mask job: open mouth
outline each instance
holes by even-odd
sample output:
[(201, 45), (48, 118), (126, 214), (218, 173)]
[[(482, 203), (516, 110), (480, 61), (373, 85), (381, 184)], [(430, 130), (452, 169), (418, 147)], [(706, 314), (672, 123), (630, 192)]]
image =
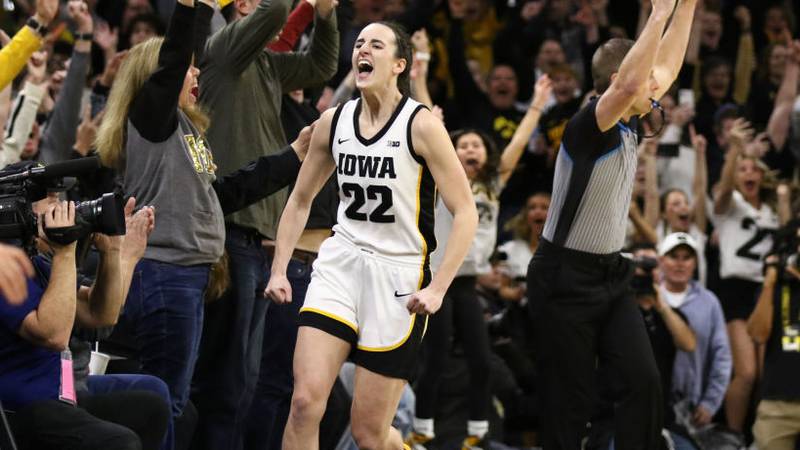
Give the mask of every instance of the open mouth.
[(368, 61), (364, 60), (359, 60), (356, 68), (358, 77), (363, 79), (373, 72), (374, 68), (372, 64)]
[(751, 190), (755, 190), (757, 186), (757, 183), (754, 181), (745, 181), (744, 184), (744, 188), (749, 191)]
[(678, 219), (683, 222), (688, 222), (689, 220), (689, 215), (687, 214), (680, 214), (679, 216), (678, 214)]
[(479, 160), (475, 158), (469, 158), (465, 160), (465, 165), (470, 166), (478, 166), (479, 164)]
[(191, 92), (192, 95), (196, 100), (199, 96), (199, 90), (198, 86), (194, 86), (195, 87), (192, 87), (190, 92)]

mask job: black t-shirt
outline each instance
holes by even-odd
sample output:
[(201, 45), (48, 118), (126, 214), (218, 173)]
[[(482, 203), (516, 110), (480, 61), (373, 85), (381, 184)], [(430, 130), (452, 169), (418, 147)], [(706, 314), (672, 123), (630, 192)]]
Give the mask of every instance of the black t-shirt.
[(542, 116), (540, 120), (539, 127), (547, 144), (552, 150), (557, 151), (561, 143), (562, 137), (567, 124), (572, 117), (580, 110), (581, 98), (576, 98), (563, 104), (556, 104), (547, 110)]
[[(328, 180), (314, 199), (309, 214), (306, 229), (318, 229), (331, 228), (335, 225), (338, 206), (338, 187), (334, 173)], [(282, 125), (288, 142), (293, 142), (297, 137), (302, 129), (319, 118), (319, 112), (307, 101), (299, 103), (285, 94), (282, 102), (281, 117)]]
[(775, 98), (779, 87), (774, 84), (769, 80), (764, 80), (758, 79), (754, 84), (749, 96), (747, 103), (747, 112), (748, 118), (753, 126), (758, 130), (762, 130), (766, 128), (771, 114), (774, 107)]
[(764, 363), (763, 398), (772, 400), (795, 401), (800, 400), (800, 384), (797, 380), (800, 373), (800, 282), (793, 280), (786, 283), (778, 283), (773, 300), (773, 317), (772, 330), (767, 345)]
[[(664, 401), (665, 413), (664, 419), (666, 424), (674, 423), (674, 414), (672, 410), (671, 393), (672, 375), (674, 362), (677, 349), (675, 346), (673, 337), (666, 325), (661, 315), (653, 308), (647, 310), (640, 308), (645, 324), (661, 380), (662, 393), (662, 397)], [(673, 307), (673, 310), (684, 322), (689, 323), (683, 313)]]

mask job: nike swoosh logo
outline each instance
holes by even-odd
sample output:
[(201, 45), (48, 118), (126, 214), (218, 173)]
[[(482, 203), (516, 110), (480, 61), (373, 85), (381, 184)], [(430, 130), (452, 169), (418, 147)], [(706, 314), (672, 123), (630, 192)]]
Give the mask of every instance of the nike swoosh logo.
[(409, 296), (413, 294), (413, 292), (405, 294), (399, 294), (396, 290), (394, 294), (397, 298)]
[(338, 144), (340, 145), (350, 140), (349, 138), (347, 139), (343, 139), (339, 138), (338, 140)]

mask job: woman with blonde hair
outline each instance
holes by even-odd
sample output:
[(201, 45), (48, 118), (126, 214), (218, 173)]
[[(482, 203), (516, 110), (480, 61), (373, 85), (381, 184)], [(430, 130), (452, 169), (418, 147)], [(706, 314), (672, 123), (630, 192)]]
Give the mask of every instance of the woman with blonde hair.
[(138, 345), (143, 371), (162, 378), (170, 388), (173, 416), (180, 416), (187, 400), (202, 329), (204, 291), (208, 283), (210, 267), (222, 257), (225, 239), (224, 216), (263, 198), (289, 184), (296, 176), (308, 145), (310, 127), (304, 130), (293, 144), (278, 154), (260, 158), (224, 178), (217, 178), (211, 150), (203, 135), (209, 121), (197, 105), (199, 70), (192, 65), (193, 49), (201, 48), (213, 10), (213, 0), (178, 0), (165, 38), (148, 40), (131, 48), (113, 85), (96, 142), (101, 161), (121, 174), (125, 194), (157, 209), (159, 222), (149, 239), (145, 256), (138, 265), (122, 317), (129, 326)]
[(725, 409), (728, 427), (737, 432), (743, 432), (756, 376), (757, 356), (755, 343), (747, 333), (746, 322), (754, 309), (763, 278), (763, 258), (772, 247), (772, 234), (779, 228), (779, 219), (776, 213), (774, 176), (763, 162), (747, 150), (752, 140), (752, 130), (743, 119), (737, 119), (729, 133), (730, 145), (726, 155), (720, 181), (714, 193), (714, 209), (713, 222), (719, 236), (720, 258), (720, 282), (717, 291), (725, 316), (734, 364), (733, 376), (725, 398)]
[(508, 257), (507, 261), (513, 278), (526, 277), (528, 265), (539, 244), (551, 197), (549, 193), (540, 191), (529, 196), (523, 209), (505, 224), (504, 229), (513, 233), (513, 239), (499, 246), (498, 251), (505, 253)]

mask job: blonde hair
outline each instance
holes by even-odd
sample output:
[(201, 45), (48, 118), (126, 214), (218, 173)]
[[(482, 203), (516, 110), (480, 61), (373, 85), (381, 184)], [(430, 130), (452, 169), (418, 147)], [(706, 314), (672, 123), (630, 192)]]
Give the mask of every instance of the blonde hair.
[[(95, 147), (103, 165), (120, 170), (124, 168), (127, 122), (131, 104), (141, 88), (158, 67), (158, 60), (163, 38), (151, 38), (131, 48), (120, 67), (110, 92), (102, 120), (95, 141)], [(198, 107), (181, 108), (202, 134), (207, 129), (209, 122), (207, 115)]]
[(507, 221), (503, 228), (506, 231), (512, 232), (514, 239), (526, 241), (530, 240), (531, 229), (529, 224), (527, 222), (527, 214), (528, 208), (526, 206), (517, 214)]
[(222, 297), (222, 296), (228, 288), (230, 284), (229, 260), (227, 252), (224, 252), (222, 256), (217, 262), (212, 265), (209, 273), (209, 277), (204, 298), (205, 303), (210, 303)]
[(512, 232), (514, 238), (519, 240), (530, 241), (531, 235), (531, 227), (528, 222), (528, 211), (531, 209), (528, 203), (533, 197), (540, 197), (547, 198), (549, 204), (551, 198), (550, 194), (546, 192), (536, 192), (527, 197), (524, 207), (515, 216), (508, 220), (504, 226), (504, 230)]
[(774, 211), (777, 207), (777, 202), (776, 189), (779, 183), (778, 182), (777, 171), (771, 170), (767, 164), (757, 157), (752, 155), (741, 155), (736, 163), (740, 163), (746, 160), (750, 160), (754, 162), (755, 167), (762, 172), (762, 177), (759, 192), (759, 197), (761, 201), (767, 203)]

